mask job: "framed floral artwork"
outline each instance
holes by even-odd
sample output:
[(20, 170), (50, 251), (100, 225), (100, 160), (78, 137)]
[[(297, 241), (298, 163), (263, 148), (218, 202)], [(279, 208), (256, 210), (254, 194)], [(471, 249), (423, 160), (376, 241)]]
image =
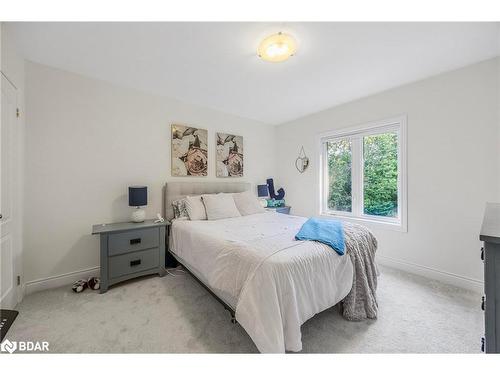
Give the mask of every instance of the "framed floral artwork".
[(208, 133), (206, 129), (202, 129), (180, 125), (171, 125), (171, 170), (172, 176), (207, 176), (208, 164), (208, 150), (207, 143)]
[(244, 160), (243, 141), (243, 137), (235, 135), (223, 133), (216, 133), (217, 140), (216, 151), (217, 151), (216, 160), (216, 177), (242, 177), (244, 172)]

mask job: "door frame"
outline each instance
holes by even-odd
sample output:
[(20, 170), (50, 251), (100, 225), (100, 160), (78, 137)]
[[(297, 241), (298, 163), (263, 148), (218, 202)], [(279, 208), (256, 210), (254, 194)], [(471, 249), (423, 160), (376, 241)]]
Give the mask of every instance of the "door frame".
[[(7, 296), (7, 302), (0, 298), (1, 305), (10, 308), (14, 308), (16, 304), (20, 302), (23, 296), (22, 283), (18, 281), (22, 274), (21, 224), (20, 219), (21, 215), (20, 208), (20, 180), (21, 176), (20, 171), (20, 138), (18, 103), (18, 90), (15, 84), (10, 80), (6, 74), (2, 71), (0, 75), (1, 83), (1, 94), (11, 95), (13, 104), (11, 117), (12, 123), (8, 133), (9, 139), (9, 146), (11, 150), (9, 157), (8, 171), (11, 183), (9, 184), (10, 194), (9, 198), (10, 202), (10, 218), (6, 221), (0, 220), (0, 243), (10, 239), (11, 243), (12, 280), (12, 286), (11, 297)], [(2, 157), (2, 144), (1, 140), (2, 134), (0, 131), (0, 166)], [(1, 193), (1, 181), (3, 173), (0, 173), (0, 195)], [(3, 234), (4, 229), (8, 231), (8, 235)], [(0, 112), (0, 122), (2, 117)], [(0, 111), (4, 111), (3, 107)]]

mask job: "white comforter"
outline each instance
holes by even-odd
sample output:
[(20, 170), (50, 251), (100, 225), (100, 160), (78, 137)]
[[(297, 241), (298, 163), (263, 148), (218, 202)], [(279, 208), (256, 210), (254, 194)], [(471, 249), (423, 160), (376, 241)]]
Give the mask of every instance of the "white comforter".
[(312, 241), (297, 241), (293, 238), (307, 218), (273, 213), (265, 213), (236, 218), (213, 221), (173, 221), (170, 250), (176, 254), (228, 303), (235, 308), (236, 318), (250, 336), (261, 352), (301, 351), (302, 347), (300, 326), (311, 317), (341, 301), (351, 290), (353, 282), (353, 267), (349, 256), (340, 256), (328, 246)]

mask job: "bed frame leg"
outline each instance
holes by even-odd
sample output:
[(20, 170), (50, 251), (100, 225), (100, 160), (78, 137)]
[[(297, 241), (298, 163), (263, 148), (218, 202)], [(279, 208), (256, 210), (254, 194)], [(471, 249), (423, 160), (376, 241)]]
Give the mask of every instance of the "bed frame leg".
[(343, 301), (342, 301), (338, 303), (338, 310), (341, 316), (342, 314), (343, 316), (344, 310)]
[(237, 321), (235, 317), (235, 313), (233, 311), (229, 310), (229, 311), (231, 315), (231, 323), (233, 324), (237, 324)]
[(236, 325), (237, 321), (235, 317), (235, 312), (231, 309), (229, 309), (225, 304), (224, 306), (225, 310), (229, 311), (231, 316), (231, 323)]

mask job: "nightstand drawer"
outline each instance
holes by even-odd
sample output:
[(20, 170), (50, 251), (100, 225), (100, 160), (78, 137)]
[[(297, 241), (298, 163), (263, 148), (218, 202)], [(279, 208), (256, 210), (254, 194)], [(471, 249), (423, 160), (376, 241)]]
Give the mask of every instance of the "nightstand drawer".
[(109, 258), (109, 276), (111, 279), (137, 272), (146, 270), (160, 266), (159, 265), (159, 248), (144, 250), (116, 256)]
[(139, 250), (147, 249), (159, 246), (159, 233), (158, 228), (149, 228), (147, 229), (136, 230), (112, 234), (109, 235), (108, 242), (108, 252), (109, 256), (117, 255)]

